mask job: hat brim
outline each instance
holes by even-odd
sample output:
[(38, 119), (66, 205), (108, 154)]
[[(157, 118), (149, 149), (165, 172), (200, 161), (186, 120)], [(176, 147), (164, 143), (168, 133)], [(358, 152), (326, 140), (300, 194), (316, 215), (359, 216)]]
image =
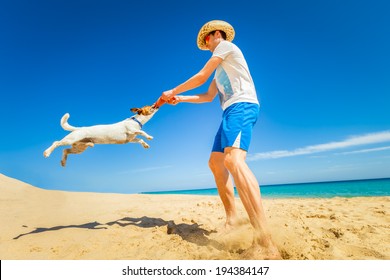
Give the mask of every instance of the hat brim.
[(208, 50), (207, 46), (206, 48), (205, 38), (210, 32), (218, 30), (224, 31), (226, 35), (226, 39), (227, 41), (231, 41), (233, 40), (235, 36), (235, 32), (233, 27), (228, 23), (224, 21), (218, 20), (214, 20), (209, 22), (208, 22), (204, 25), (203, 25), (198, 34), (197, 39), (197, 45), (199, 49), (204, 50)]

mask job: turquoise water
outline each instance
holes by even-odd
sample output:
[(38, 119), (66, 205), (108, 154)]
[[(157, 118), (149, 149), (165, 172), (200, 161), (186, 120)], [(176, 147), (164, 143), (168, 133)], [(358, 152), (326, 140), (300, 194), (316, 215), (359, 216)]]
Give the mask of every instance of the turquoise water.
[[(261, 186), (261, 193), (263, 197), (274, 198), (305, 197), (303, 198), (314, 197), (327, 198), (339, 196), (340, 197), (376, 196), (390, 196), (390, 178), (384, 179), (376, 179), (362, 180), (344, 181), (324, 182), (312, 183), (290, 184)], [(211, 188), (209, 189), (183, 190), (173, 191), (147, 192), (142, 192), (145, 194), (177, 194), (200, 195), (218, 195), (217, 188)]]

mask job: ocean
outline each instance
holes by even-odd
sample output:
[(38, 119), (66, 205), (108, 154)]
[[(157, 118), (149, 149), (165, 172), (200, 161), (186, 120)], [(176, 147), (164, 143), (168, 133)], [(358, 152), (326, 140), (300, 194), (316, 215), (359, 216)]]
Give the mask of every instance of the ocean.
[[(379, 196), (390, 196), (390, 178), (383, 179), (374, 179), (360, 180), (340, 181), (309, 183), (279, 184), (281, 185), (264, 185), (260, 187), (262, 197), (267, 198), (320, 198), (343, 197)], [(143, 194), (174, 194), (197, 195), (208, 195), (215, 196), (219, 194), (216, 188), (210, 188), (208, 189), (178, 190), (172, 191), (147, 192), (143, 192)], [(234, 194), (238, 197), (236, 189)]]

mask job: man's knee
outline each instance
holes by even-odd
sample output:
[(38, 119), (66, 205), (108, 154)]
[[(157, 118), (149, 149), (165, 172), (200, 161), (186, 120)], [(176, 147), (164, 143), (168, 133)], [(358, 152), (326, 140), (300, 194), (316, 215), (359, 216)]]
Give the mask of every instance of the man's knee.
[(245, 163), (245, 156), (246, 152), (240, 149), (234, 148), (229, 148), (225, 150), (224, 166), (231, 172), (238, 168), (240, 164)]
[(229, 155), (228, 154), (225, 158), (224, 163), (224, 165), (229, 171), (234, 169), (237, 163), (237, 162), (233, 156)]

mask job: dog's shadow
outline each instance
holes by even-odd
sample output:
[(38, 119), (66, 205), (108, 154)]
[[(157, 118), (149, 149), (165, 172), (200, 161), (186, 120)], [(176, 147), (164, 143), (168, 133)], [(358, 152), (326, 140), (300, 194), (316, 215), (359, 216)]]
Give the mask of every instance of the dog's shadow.
[(70, 228), (76, 228), (94, 230), (107, 229), (111, 226), (118, 225), (122, 227), (133, 226), (144, 228), (166, 227), (166, 234), (176, 234), (186, 241), (201, 246), (208, 246), (210, 245), (219, 250), (223, 250), (223, 246), (213, 239), (208, 238), (209, 234), (217, 232), (212, 230), (211, 231), (204, 229), (197, 223), (189, 224), (184, 223), (176, 224), (173, 220), (167, 221), (160, 218), (155, 218), (144, 216), (140, 218), (125, 217), (121, 219), (103, 224), (95, 221), (90, 223), (75, 225), (57, 226), (49, 228), (37, 228), (30, 232), (21, 234), (13, 238), (15, 240), (27, 235), (43, 233), (43, 232), (54, 231)]

